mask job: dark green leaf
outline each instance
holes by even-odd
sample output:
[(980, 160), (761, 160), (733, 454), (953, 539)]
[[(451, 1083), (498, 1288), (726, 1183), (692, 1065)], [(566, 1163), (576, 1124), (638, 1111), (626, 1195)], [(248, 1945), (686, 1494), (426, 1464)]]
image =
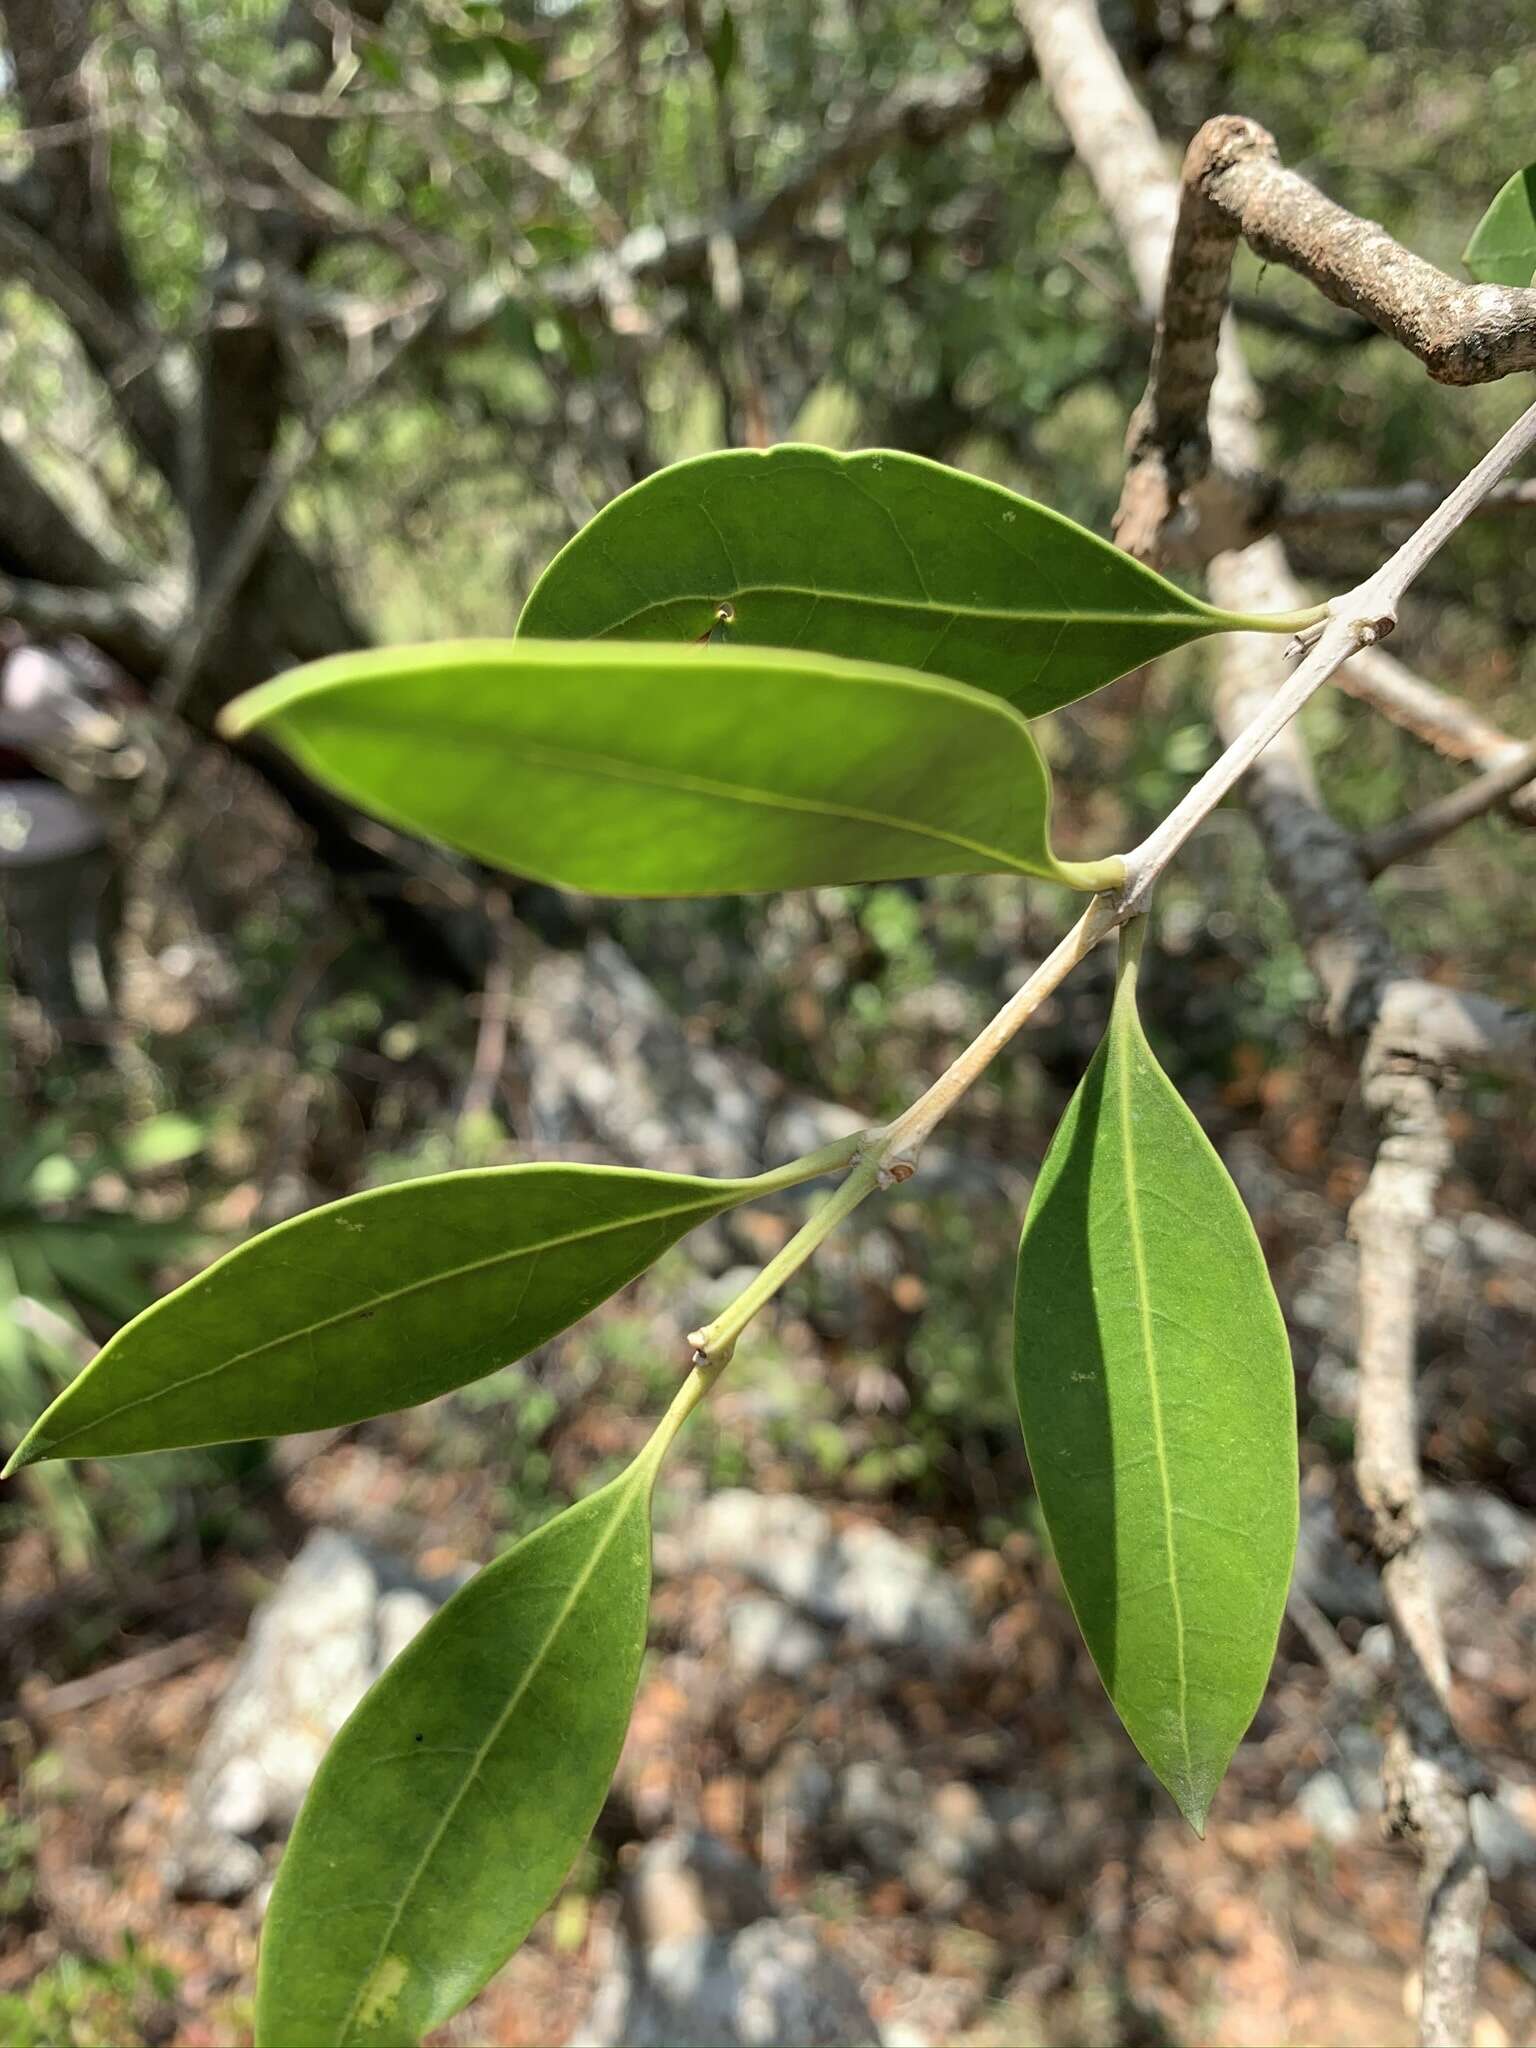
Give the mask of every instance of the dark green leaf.
[(1173, 647), (1239, 625), (1292, 629), (1298, 619), (1249, 620), (1213, 610), (1069, 520), (1004, 489), (914, 456), (879, 451), (847, 455), (790, 443), (766, 452), (736, 450), (683, 462), (642, 482), (605, 507), (557, 556), (533, 590), (518, 625), (519, 636), (687, 642), (707, 632), (721, 602), (734, 607), (733, 642), (820, 650), (938, 674), (994, 692), (1031, 717), (1067, 703)]
[(1536, 163), (1514, 174), (1500, 190), (1470, 238), (1462, 258), (1471, 275), (1480, 282), (1522, 288), (1530, 286), (1536, 273)]
[(614, 1483), (536, 1531), (460, 1591), (385, 1672), (337, 1736), (314, 1782), (288, 1847), (268, 1910), (262, 1946), (255, 2035), (260, 2048), (344, 2048), (369, 2043), (401, 2048), (460, 2009), (512, 1952), (550, 1901), (596, 1820), (623, 1743), (645, 1643), (650, 1576), (650, 1493), (656, 1458), (648, 1452)]
[(1048, 845), (1049, 778), (1025, 721), (998, 698), (938, 679), (817, 654), (732, 646), (670, 647), (515, 640), (453, 643), (350, 655), (317, 663), (257, 688), (228, 709), (225, 730), (277, 738), (312, 775), (386, 819), (542, 881), (613, 895), (723, 894), (962, 872), (1031, 873), (1094, 888), (1118, 881), (1121, 863), (1058, 864)]
[(726, 84), (736, 64), (739, 40), (736, 19), (732, 8), (722, 0), (715, 22), (705, 35), (705, 49), (717, 86), (722, 87)]
[(546, 66), (546, 52), (537, 45), (514, 36), (500, 35), (490, 40), (510, 71), (527, 79), (534, 84), (541, 84)]
[(433, 1398), (525, 1355), (630, 1281), (695, 1225), (764, 1191), (763, 1181), (719, 1181), (594, 1166), (537, 1164), (469, 1171), (403, 1183), (323, 1206), (257, 1236), (129, 1322), (32, 1427), (6, 1470), (60, 1456), (104, 1456), (275, 1435), (343, 1424)]
[(1286, 1333), (1252, 1226), (1221, 1162), (1154, 1058), (1136, 1015), (1134, 962), (1124, 961), (1109, 1030), (1051, 1145), (1032, 1197), (1020, 1246), (1016, 1311), (1016, 1391), (1036, 1485), (1067, 1592), (1106, 1689), (1132, 1739), (1197, 1830), (1266, 1685), (1288, 1588), (1297, 1528), (1297, 1462), (1293, 1381)]

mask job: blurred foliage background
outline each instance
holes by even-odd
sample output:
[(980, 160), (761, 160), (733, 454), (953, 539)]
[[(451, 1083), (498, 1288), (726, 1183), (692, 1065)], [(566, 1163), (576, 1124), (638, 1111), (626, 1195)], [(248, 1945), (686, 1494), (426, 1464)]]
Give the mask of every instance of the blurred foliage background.
[[(574, 1149), (682, 1168), (753, 1150), (782, 1103), (846, 1104), (873, 1121), (905, 1104), (1060, 931), (1052, 892), (989, 879), (686, 905), (595, 903), (486, 877), (334, 811), (272, 762), (230, 756), (210, 733), (220, 702), (285, 663), (360, 642), (509, 631), (532, 580), (562, 541), (611, 495), (681, 455), (787, 439), (908, 449), (1001, 481), (1106, 532), (1151, 335), (1114, 237), (1042, 94), (1011, 8), (991, 0), (0, 0), (0, 629), (0, 847), (22, 854), (43, 783), (77, 807), (56, 859), (5, 866), (4, 1155), (0, 1165), (0, 1435), (8, 1442), (119, 1321), (251, 1228), (385, 1177)], [(13, 1657), (0, 1691), (69, 1677), (169, 1626), (163, 1588), (216, 1635), (361, 1471), (386, 1503), (374, 1520), (398, 1546), (483, 1557), (614, 1466), (675, 1378), (688, 1312), (762, 1247), (728, 1243), (675, 1259), (577, 1342), (427, 1410), (292, 1455), (260, 1445), (31, 1473), (0, 1498)], [(1003, 1369), (1018, 1204), (1102, 1019), (1106, 972), (1091, 964), (955, 1117), (933, 1194), (894, 1202), (744, 1344), (732, 1397), (693, 1434), (693, 1475), (854, 1501), (951, 1544), (997, 1544), (1034, 1525)], [(1109, 0), (1104, 21), (1171, 143), (1223, 110), (1264, 121), (1290, 164), (1445, 268), (1530, 142), (1536, 60), (1517, 0)], [(1172, 1069), (1236, 1165), (1292, 1307), (1359, 1186), (1364, 1127), (1347, 1068), (1310, 1029), (1311, 982), (1238, 809), (1218, 815), (1165, 886), (1151, 1019)], [(1269, 467), (1296, 492), (1455, 479), (1525, 401), (1524, 389), (1441, 390), (1385, 339), (1244, 255), (1236, 309), (1264, 398)], [(1067, 849), (1102, 851), (1135, 839), (1212, 756), (1204, 657), (1194, 650), (1049, 722)], [(1401, 950), (1447, 980), (1536, 1001), (1536, 839), (1494, 814), (1378, 885)], [(1474, 521), (1417, 585), (1397, 643), (1404, 655), (1518, 737), (1532, 729), (1530, 513)], [(1536, 1511), (1530, 1318), (1477, 1334), (1459, 1311), (1431, 1327), (1430, 1464)], [(1306, 716), (1329, 804), (1363, 832), (1454, 786), (1460, 772), (1341, 695)], [(1468, 1086), (1449, 1209), (1536, 1228), (1530, 1094), (1486, 1082)], [(11, 2038), (104, 2040), (144, 1989), (133, 1955), (28, 1993)], [(1299, 1321), (1307, 1468), (1324, 1482), (1349, 1451), (1349, 1341)], [(1323, 597), (1364, 576), (1402, 532), (1379, 523), (1289, 531), (1292, 560)], [(601, 1105), (588, 1073), (541, 1079), (551, 1031), (584, 1048), (589, 1070), (648, 1076), (645, 1105)], [(29, 1846), (0, 1853), (24, 1924)], [(605, 1001), (637, 1021), (621, 1060), (604, 1032)]]

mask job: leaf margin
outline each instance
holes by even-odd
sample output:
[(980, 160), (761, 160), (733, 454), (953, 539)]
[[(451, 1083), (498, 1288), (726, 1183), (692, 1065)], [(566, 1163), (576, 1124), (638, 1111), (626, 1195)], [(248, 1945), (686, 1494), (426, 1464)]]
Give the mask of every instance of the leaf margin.
[[(974, 505), (994, 507), (1000, 522), (1035, 524), (1082, 547), (1086, 556), (1167, 596), (1166, 611), (1099, 615), (1117, 623), (1184, 628), (1177, 639), (1110, 670), (1088, 687), (1027, 704), (1017, 695), (955, 668), (917, 666), (911, 672), (938, 675), (997, 696), (1030, 718), (1079, 700), (1161, 653), (1217, 633), (1242, 630), (1289, 634), (1324, 617), (1326, 605), (1277, 615), (1232, 613), (1197, 597), (1063, 513), (987, 479), (919, 455), (886, 448), (842, 450), (790, 440), (765, 448), (727, 448), (692, 456), (653, 472), (607, 502), (566, 541), (536, 579), (517, 622), (516, 637), (622, 639), (637, 620), (687, 601), (681, 593), (655, 598), (587, 635), (561, 623), (552, 634), (546, 619), (573, 570), (597, 549), (610, 557), (613, 529), (645, 515), (647, 500), (709, 473), (748, 479), (798, 462), (848, 481), (866, 497), (861, 471), (881, 475), (886, 466), (971, 494)], [(720, 601), (736, 603), (748, 592), (793, 593), (819, 602), (824, 597), (875, 606), (891, 604), (889, 596), (744, 578), (732, 573), (731, 587), (695, 594), (701, 628)], [(1023, 631), (1031, 621), (1065, 627), (1080, 611), (1027, 609), (1014, 614), (984, 608), (1000, 622), (1014, 616)], [(948, 613), (951, 625), (964, 609), (928, 598), (936, 619)], [(724, 545), (712, 512), (703, 513)]]
[[(355, 1219), (358, 1209), (389, 1202), (406, 1189), (418, 1194), (444, 1184), (517, 1187), (545, 1178), (552, 1170), (582, 1179), (664, 1183), (698, 1191), (698, 1203), (680, 1202), (675, 1209), (650, 1217), (624, 1217), (583, 1235), (598, 1236), (676, 1214), (696, 1214), (697, 1222), (684, 1225), (678, 1236), (726, 1211), (829, 1170), (815, 1154), (763, 1175), (732, 1180), (588, 1163), (542, 1161), (463, 1169), (369, 1189), (312, 1208), (257, 1233), (229, 1249), (128, 1320), (36, 1418), (6, 1461), (0, 1480), (56, 1458), (155, 1454), (160, 1449), (189, 1447), (184, 1441), (136, 1450), (88, 1448), (73, 1453), (62, 1447), (89, 1428), (99, 1429), (141, 1401), (135, 1400), (81, 1425), (64, 1437), (45, 1434), (45, 1426), (95, 1390), (118, 1356), (158, 1320), (172, 1317), (192, 1298), (203, 1296), (210, 1279), (216, 1287), (253, 1254), (263, 1258), (290, 1236), (303, 1236), (316, 1220)], [(280, 1342), (291, 1342), (305, 1332), (293, 1329), (222, 1362), (221, 1370)], [(507, 1263), (550, 1247), (524, 1246), (506, 1252)], [(359, 1302), (344, 1313), (362, 1319), (375, 1313), (373, 1304)], [(202, 1443), (260, 1441), (264, 1438), (209, 1436)], [(595, 1302), (562, 1327), (569, 1328), (600, 1304)], [(436, 1273), (427, 1284), (435, 1284), (450, 1276)], [(174, 1394), (184, 1382), (174, 1382), (164, 1391)], [(374, 1413), (399, 1412), (388, 1405)]]
[[(592, 1511), (604, 1498), (626, 1496), (608, 1532), (599, 1540), (583, 1578), (560, 1612), (555, 1631), (570, 1624), (576, 1601), (636, 1506), (644, 1523), (645, 1550), (639, 1631), (631, 1644), (621, 1687), (624, 1711), (609, 1749), (599, 1758), (589, 1815), (559, 1875), (536, 1908), (526, 1915), (499, 1956), (493, 1956), (476, 1981), (443, 2012), (429, 2016), (413, 2040), (460, 2012), (518, 1948), (555, 1897), (601, 1812), (627, 1733), (646, 1647), (652, 1579), (652, 1502), (657, 1470), (674, 1433), (664, 1422), (625, 1468), (604, 1486), (559, 1511), (462, 1586), (377, 1678), (329, 1745), (289, 1837), (264, 1919), (256, 1989), (256, 2048), (291, 2048), (295, 2040), (286, 2007), (271, 2015), (279, 1996), (273, 1982), (272, 1938), (282, 1939), (287, 1905), (283, 1874), (292, 1868), (289, 1888), (307, 1878), (302, 1862), (310, 1838), (331, 1822), (323, 1807), (330, 1783), (351, 1767), (348, 1734), (355, 1745), (410, 1683), (417, 1663), (442, 1663), (440, 1640), (465, 1621), (473, 1600), (455, 1616), (455, 1604), (478, 1588), (481, 1602), (496, 1578), (519, 1568), (571, 1518)], [(557, 1632), (551, 1631), (502, 1712), (412, 1873), (367, 1977), (358, 1985), (350, 2009), (334, 2032), (304, 2039), (304, 2048), (343, 2048), (362, 2037), (355, 2033), (370, 1994), (382, 2000), (367, 2023), (389, 2020), (404, 1985), (378, 1982), (410, 1900), (423, 1881), (452, 1818), (470, 1792), (486, 1758), (553, 1650)], [(270, 2016), (280, 2030), (272, 2033), (264, 2023)]]
[[(306, 771), (347, 799), (397, 827), (432, 837), (538, 882), (602, 896), (679, 898), (767, 892), (819, 882), (735, 884), (637, 889), (573, 878), (521, 857), (515, 864), (463, 836), (449, 838), (325, 763), (300, 731), (283, 732), (283, 720), (318, 700), (377, 684), (420, 683), (459, 666), (487, 666), (514, 678), (519, 668), (567, 670), (578, 680), (583, 669), (669, 673), (675, 663), (709, 663), (695, 671), (718, 679), (781, 675), (801, 681), (820, 675), (856, 688), (898, 691), (951, 703), (966, 716), (997, 720), (1002, 743), (1014, 746), (1039, 787), (1038, 834), (1044, 857), (1038, 861), (905, 820), (806, 799), (790, 800), (782, 809), (870, 824), (918, 839), (936, 839), (979, 856), (971, 867), (902, 867), (902, 876), (952, 872), (997, 873), (1054, 881), (1089, 893), (1119, 885), (1125, 870), (1119, 855), (1086, 862), (1061, 860), (1050, 845), (1052, 790), (1049, 767), (1022, 712), (996, 694), (941, 676), (819, 652), (754, 645), (701, 648), (666, 642), (536, 640), (514, 636), (459, 639), (353, 651), (307, 663), (245, 691), (223, 708), (217, 723), (226, 739), (276, 738)], [(668, 794), (695, 788), (693, 771), (668, 770), (633, 778), (654, 781)], [(601, 774), (603, 756), (571, 750), (570, 772)], [(745, 783), (733, 790), (723, 782), (716, 789), (697, 787), (728, 802), (754, 796)], [(899, 879), (886, 873), (825, 878), (825, 882)], [(583, 758), (600, 766), (583, 770)]]
[[(1100, 1628), (1086, 1617), (1075, 1573), (1064, 1568), (1048, 1496), (1056, 1487), (1042, 1483), (1039, 1439), (1026, 1417), (1024, 1335), (1025, 1257), (1032, 1222), (1039, 1221), (1079, 1139), (1078, 1120), (1098, 1069), (1140, 1056), (1141, 1071), (1173, 1109), (1202, 1163), (1213, 1168), (1229, 1194), (1231, 1215), (1246, 1231), (1246, 1248), (1262, 1284), (1253, 1297), (1277, 1353), (1286, 1363), (1282, 1401), (1287, 1409), (1286, 1444), (1296, 1456), (1296, 1402), (1289, 1336), (1253, 1221), (1216, 1148), (1156, 1056), (1147, 1037), (1136, 999), (1139, 959), (1148, 921), (1144, 914), (1122, 927), (1115, 990), (1109, 1022), (1089, 1067), (1064, 1112), (1038, 1173), (1020, 1236), (1014, 1316), (1014, 1373), (1020, 1420), (1035, 1481), (1037, 1499), (1056, 1558), (1062, 1588), (1117, 1719), (1197, 1835), (1203, 1837), (1211, 1803), (1267, 1689), (1285, 1613), (1285, 1593), (1294, 1565), (1299, 1516), (1299, 1482), (1287, 1488), (1288, 1520), (1284, 1582), (1273, 1616), (1273, 1634), (1261, 1681), (1253, 1693), (1244, 1722), (1214, 1775), (1198, 1776), (1191, 1763), (1187, 1704), (1181, 1704), (1181, 1729), (1187, 1769), (1183, 1783), (1176, 1782), (1124, 1716), (1095, 1644)], [(1177, 1573), (1173, 1541), (1174, 1504), (1167, 1490), (1166, 1437), (1157, 1450), (1163, 1489), (1170, 1586)], [(1086, 1242), (1077, 1284), (1098, 1295)], [(1137, 1260), (1143, 1328), (1149, 1312), (1144, 1251)], [(1182, 1694), (1188, 1629), (1182, 1618), (1178, 1662)], [(1161, 1393), (1150, 1371), (1161, 1432)], [(1129, 1088), (1122, 1091), (1122, 1115), (1130, 1115)]]

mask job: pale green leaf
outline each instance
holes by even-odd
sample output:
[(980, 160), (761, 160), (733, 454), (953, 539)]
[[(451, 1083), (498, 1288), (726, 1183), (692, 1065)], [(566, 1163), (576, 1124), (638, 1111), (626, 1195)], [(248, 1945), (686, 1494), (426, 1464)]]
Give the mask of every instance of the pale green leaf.
[(1238, 625), (1292, 631), (1299, 617), (1250, 620), (1213, 609), (1059, 514), (997, 486), (918, 457), (883, 450), (847, 455), (788, 443), (765, 452), (738, 449), (682, 462), (641, 482), (600, 511), (551, 562), (523, 609), (518, 636), (688, 642), (709, 631), (722, 604), (732, 607), (732, 643), (811, 649), (937, 674), (987, 689), (1032, 717), (1065, 704), (1173, 647)]
[(650, 1492), (656, 1459), (648, 1451), (614, 1483), (539, 1529), (464, 1587), (386, 1670), (337, 1736), (316, 1777), (285, 1854), (264, 1924), (257, 2002), (257, 2048), (402, 2048), (458, 2012), (515, 1949), (553, 1897), (597, 1818), (623, 1743), (644, 1650), (650, 1580)]
[(1470, 238), (1462, 257), (1467, 269), (1477, 281), (1511, 287), (1530, 287), (1536, 270), (1536, 163), (1514, 174), (1498, 192)]
[(115, 1455), (333, 1427), (430, 1399), (526, 1355), (631, 1280), (695, 1225), (795, 1176), (723, 1181), (596, 1166), (537, 1164), (469, 1171), (397, 1184), (315, 1209), (252, 1239), (130, 1321), (44, 1413), (18, 1448), (7, 1471), (48, 1458)]
[(535, 879), (612, 896), (722, 894), (955, 873), (1037, 874), (1092, 889), (1118, 880), (1120, 862), (1058, 863), (1049, 845), (1049, 776), (1024, 720), (998, 698), (945, 680), (819, 654), (756, 648), (521, 641), (465, 641), (349, 655), (313, 664), (248, 693), (226, 713), (226, 729), (277, 739), (311, 775), (388, 820)]
[(1197, 1830), (1267, 1683), (1293, 1564), (1298, 1505), (1294, 1388), (1286, 1333), (1252, 1225), (1220, 1160), (1152, 1055), (1136, 1013), (1134, 961), (1123, 960), (1110, 1028), (1049, 1149), (1030, 1204), (1019, 1249), (1015, 1381), (1036, 1487), (1067, 1593), (1107, 1691), (1131, 1738)]

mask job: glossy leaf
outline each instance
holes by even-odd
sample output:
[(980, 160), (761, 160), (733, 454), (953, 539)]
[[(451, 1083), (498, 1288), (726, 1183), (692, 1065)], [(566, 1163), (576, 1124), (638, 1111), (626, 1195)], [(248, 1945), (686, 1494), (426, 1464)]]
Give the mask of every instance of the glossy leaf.
[(614, 1483), (542, 1527), (463, 1587), (387, 1669), (337, 1736), (312, 1786), (285, 1854), (265, 1921), (257, 2001), (257, 2048), (312, 2048), (412, 2042), (459, 2010), (514, 1950), (553, 1897), (597, 1818), (625, 1736), (645, 1643), (650, 1577), (650, 1490), (656, 1459), (649, 1450)]
[(518, 636), (688, 642), (709, 631), (722, 604), (732, 607), (731, 642), (821, 650), (941, 675), (996, 693), (1032, 717), (1073, 700), (1173, 647), (1240, 624), (1290, 630), (1297, 620), (1245, 620), (1214, 610), (1061, 515), (997, 486), (918, 457), (883, 451), (846, 455), (792, 443), (767, 451), (730, 451), (679, 463), (638, 484), (598, 513), (555, 558), (526, 602)]
[(466, 641), (349, 655), (305, 667), (237, 699), (226, 727), (278, 739), (309, 773), (384, 818), (536, 879), (610, 895), (720, 894), (964, 872), (1031, 873), (1094, 888), (1118, 880), (1120, 863), (1058, 864), (1048, 844), (1049, 780), (1025, 721), (995, 697), (943, 680), (817, 654), (751, 648), (603, 645), (521, 641)]
[(1536, 163), (1514, 174), (1500, 190), (1470, 238), (1463, 255), (1465, 266), (1478, 282), (1526, 288), (1536, 281)]
[(1030, 1463), (1066, 1590), (1109, 1696), (1136, 1745), (1197, 1831), (1267, 1682), (1293, 1565), (1298, 1494), (1293, 1378), (1286, 1333), (1251, 1222), (1221, 1162), (1153, 1056), (1136, 1014), (1134, 963), (1123, 963), (1110, 1027), (1048, 1151), (1029, 1208), (1020, 1245), (1016, 1310), (1016, 1385)]
[(45, 1412), (18, 1448), (8, 1470), (49, 1458), (113, 1455), (289, 1433), (343, 1424), (433, 1398), (523, 1356), (627, 1283), (697, 1224), (786, 1180), (719, 1181), (594, 1166), (536, 1164), (468, 1171), (402, 1183), (320, 1207), (253, 1238), (128, 1323)]

